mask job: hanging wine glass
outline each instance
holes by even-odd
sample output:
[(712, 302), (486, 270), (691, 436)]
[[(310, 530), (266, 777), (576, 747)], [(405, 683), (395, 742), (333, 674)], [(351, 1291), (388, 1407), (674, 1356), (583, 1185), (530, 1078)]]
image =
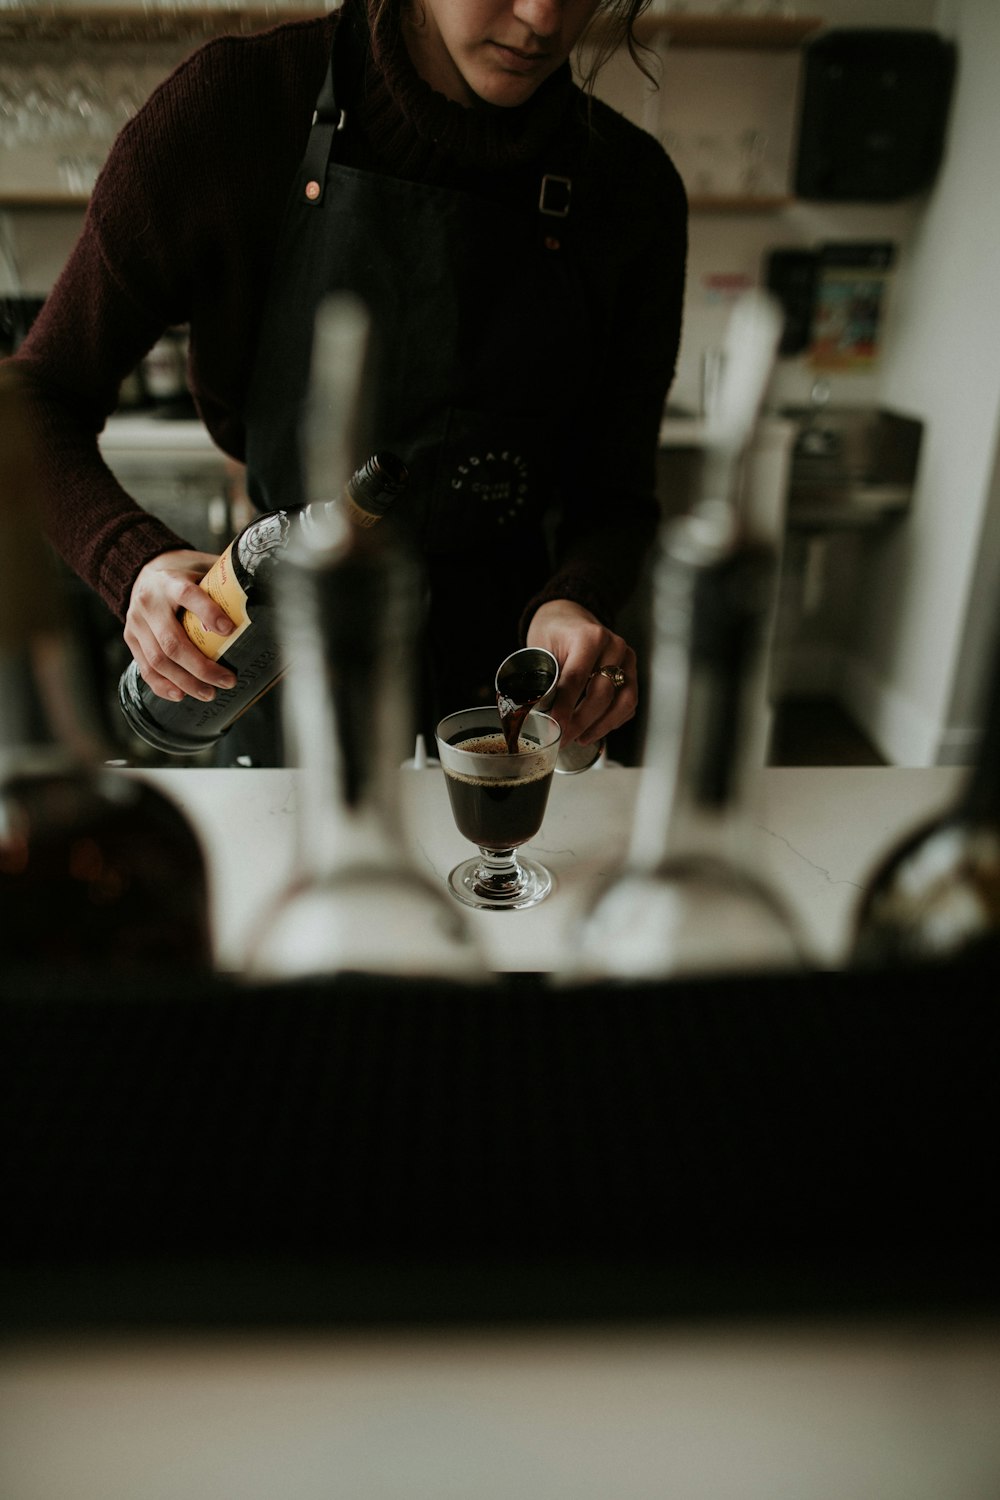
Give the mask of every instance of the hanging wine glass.
[(13, 67), (0, 66), (0, 143), (8, 147), (13, 146), (18, 136), (18, 118), (21, 78)]
[(65, 81), (65, 107), (71, 121), (74, 137), (107, 142), (112, 133), (112, 113), (104, 88), (96, 72), (89, 64), (79, 63), (70, 72)]
[(768, 139), (764, 132), (751, 126), (739, 135), (740, 167), (740, 191), (746, 195), (753, 196), (760, 194), (766, 159)]
[(23, 75), (15, 100), (16, 140), (19, 145), (30, 146), (43, 142), (58, 133), (57, 121), (61, 113), (61, 100), (57, 89), (54, 93), (49, 71), (43, 66), (36, 66)]
[(115, 130), (122, 128), (140, 109), (144, 101), (143, 95), (137, 87), (128, 80), (124, 80), (116, 91), (113, 103), (114, 126)]

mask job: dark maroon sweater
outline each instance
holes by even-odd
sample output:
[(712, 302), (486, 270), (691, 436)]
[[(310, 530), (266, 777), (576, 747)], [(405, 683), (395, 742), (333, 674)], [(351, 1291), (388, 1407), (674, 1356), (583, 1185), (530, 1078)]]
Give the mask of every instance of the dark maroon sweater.
[[(119, 136), (95, 187), (80, 239), (14, 362), (33, 388), (46, 481), (48, 533), (60, 553), (123, 619), (135, 575), (155, 554), (187, 543), (133, 503), (101, 460), (96, 437), (117, 404), (120, 385), (168, 325), (189, 325), (189, 383), (204, 424), (221, 450), (240, 461), (245, 453), (244, 407), (283, 205), (305, 146), (337, 19), (332, 14), (245, 37), (221, 37), (200, 48), (165, 81)], [(655, 526), (655, 438), (679, 343), (686, 242), (686, 205), (679, 177), (656, 142), (597, 101), (591, 107), (584, 211), (575, 236), (598, 346), (592, 407), (580, 415), (580, 442), (588, 456), (561, 533), (552, 576), (528, 609), (550, 598), (572, 597), (608, 622), (631, 588)], [(355, 86), (365, 122), (355, 165), (500, 194), (533, 166), (540, 144), (585, 104), (564, 69), (523, 111), (467, 111), (433, 93), (418, 79), (398, 45), (376, 61), (362, 52)]]

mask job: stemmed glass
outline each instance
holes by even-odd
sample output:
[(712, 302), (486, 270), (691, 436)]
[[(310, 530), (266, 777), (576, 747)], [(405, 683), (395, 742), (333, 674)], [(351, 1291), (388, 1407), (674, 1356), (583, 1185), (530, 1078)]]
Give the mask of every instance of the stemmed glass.
[(485, 910), (518, 910), (538, 905), (554, 887), (554, 876), (537, 861), (518, 854), (519, 847), (533, 838), (541, 828), (559, 750), (561, 728), (555, 719), (537, 710), (528, 714), (522, 726), (516, 752), (508, 752), (497, 707), (465, 709), (442, 718), (436, 733), (438, 756), (445, 775), (454, 818), (460, 832), (478, 846), (479, 853), (455, 867), (448, 877), (452, 894), (466, 905)]

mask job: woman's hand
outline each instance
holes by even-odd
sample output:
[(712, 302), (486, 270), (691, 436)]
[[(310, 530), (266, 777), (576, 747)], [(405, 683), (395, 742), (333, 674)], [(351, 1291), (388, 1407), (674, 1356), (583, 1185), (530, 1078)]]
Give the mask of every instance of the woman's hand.
[[(637, 706), (637, 675), (635, 655), (631, 647), (584, 608), (566, 599), (544, 603), (534, 614), (527, 635), (527, 645), (549, 649), (560, 664), (560, 677), (556, 695), (548, 711), (562, 725), (564, 743), (591, 744), (634, 717)], [(616, 687), (612, 678), (616, 668), (625, 677), (622, 686)], [(606, 666), (608, 675), (599, 671)]]
[(189, 608), (206, 629), (225, 636), (232, 632), (232, 621), (198, 584), (216, 561), (214, 555), (192, 550), (175, 550), (158, 555), (140, 570), (132, 587), (123, 635), (144, 681), (157, 696), (178, 701), (186, 694), (209, 702), (217, 690), (235, 686), (235, 674), (202, 654), (189, 638), (180, 623), (179, 612)]

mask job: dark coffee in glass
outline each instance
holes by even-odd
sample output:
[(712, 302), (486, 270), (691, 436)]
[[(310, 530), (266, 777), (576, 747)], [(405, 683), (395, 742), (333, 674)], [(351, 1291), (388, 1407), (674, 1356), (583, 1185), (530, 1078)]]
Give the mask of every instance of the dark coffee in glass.
[(515, 850), (538, 834), (545, 812), (560, 740), (560, 725), (546, 714), (533, 712), (526, 716), (514, 751), (508, 748), (498, 709), (478, 708), (461, 711), (442, 720), (437, 729), (438, 755), (445, 774), (455, 823), (461, 833), (479, 846), (480, 854), (452, 870), (448, 881), (454, 894), (466, 904), (482, 908), (521, 908), (539, 903), (552, 888), (552, 875), (535, 861), (519, 858)]

